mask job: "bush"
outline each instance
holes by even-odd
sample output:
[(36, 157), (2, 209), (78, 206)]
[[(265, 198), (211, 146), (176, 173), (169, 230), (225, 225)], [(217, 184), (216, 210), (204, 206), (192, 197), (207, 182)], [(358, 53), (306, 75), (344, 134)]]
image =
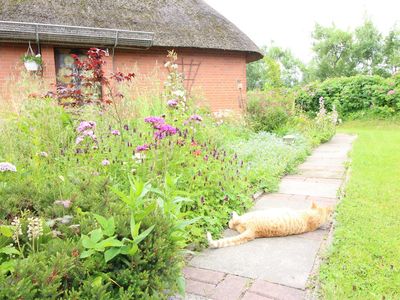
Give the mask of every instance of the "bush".
[(291, 100), (292, 95), (286, 90), (276, 89), (265, 92), (249, 92), (247, 110), (246, 116), (249, 124), (252, 129), (257, 132), (262, 131), (274, 132), (285, 126), (287, 123), (291, 114), (291, 110), (293, 107)]
[(321, 83), (317, 82), (312, 83), (302, 88), (299, 92), (296, 98), (296, 104), (306, 112), (317, 113), (319, 100), (323, 96), (328, 110), (331, 110), (334, 103), (340, 115), (345, 117), (360, 111), (374, 110), (379, 113), (383, 110), (385, 115), (389, 111), (396, 112), (400, 110), (400, 82), (399, 75), (387, 79), (379, 76), (375, 76), (357, 75), (357, 76), (328, 79)]

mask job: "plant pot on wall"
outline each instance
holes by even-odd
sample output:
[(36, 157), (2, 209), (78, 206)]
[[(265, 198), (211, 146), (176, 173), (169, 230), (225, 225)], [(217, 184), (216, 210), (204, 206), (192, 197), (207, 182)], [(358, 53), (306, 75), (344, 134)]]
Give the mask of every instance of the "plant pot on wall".
[(25, 54), (22, 59), (24, 63), (24, 65), (27, 71), (34, 72), (38, 71), (41, 67), (42, 63), (42, 59), (40, 54), (35, 55), (29, 54)]
[(24, 65), (27, 71), (38, 71), (40, 66), (37, 62), (33, 61), (24, 61)]

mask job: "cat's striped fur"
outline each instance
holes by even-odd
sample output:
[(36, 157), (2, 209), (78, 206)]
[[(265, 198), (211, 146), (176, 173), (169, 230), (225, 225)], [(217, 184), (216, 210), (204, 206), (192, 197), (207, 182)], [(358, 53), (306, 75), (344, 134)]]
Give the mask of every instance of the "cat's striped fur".
[(211, 234), (207, 231), (207, 237), (211, 248), (218, 248), (242, 244), (257, 238), (285, 236), (304, 233), (316, 230), (327, 221), (333, 209), (329, 207), (319, 207), (313, 202), (311, 208), (302, 210), (297, 210), (286, 208), (280, 208), (250, 212), (239, 217), (234, 211), (228, 227), (241, 233), (234, 237), (226, 238), (218, 240), (213, 240)]

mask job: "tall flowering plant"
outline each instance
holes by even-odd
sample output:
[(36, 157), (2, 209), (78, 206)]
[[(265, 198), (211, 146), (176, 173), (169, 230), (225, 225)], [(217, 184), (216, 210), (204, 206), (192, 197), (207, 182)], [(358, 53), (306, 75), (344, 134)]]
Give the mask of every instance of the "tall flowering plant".
[(185, 111), (188, 109), (188, 102), (187, 93), (184, 87), (183, 80), (183, 74), (180, 73), (178, 69), (177, 58), (177, 54), (174, 50), (169, 51), (167, 56), (168, 60), (164, 65), (167, 69), (168, 73), (164, 86), (163, 97), (167, 104), (169, 108), (178, 109)]

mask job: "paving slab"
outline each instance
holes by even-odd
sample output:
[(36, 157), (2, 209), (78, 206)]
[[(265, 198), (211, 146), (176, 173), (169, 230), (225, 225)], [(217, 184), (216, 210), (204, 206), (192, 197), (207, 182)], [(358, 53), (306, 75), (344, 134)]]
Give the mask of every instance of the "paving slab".
[(279, 189), (279, 193), (286, 194), (292, 194), (305, 195), (336, 198), (337, 192), (341, 184), (341, 180), (337, 180), (337, 182), (319, 182), (307, 181), (296, 179), (289, 179), (283, 178), (280, 184)]
[(292, 236), (288, 237), (270, 238), (257, 239), (251, 242), (237, 246), (215, 249), (207, 249), (191, 260), (190, 265), (196, 267), (204, 268), (255, 279), (262, 279), (270, 282), (277, 283), (297, 288), (304, 289), (316, 255), (320, 245), (320, 240), (302, 238), (298, 236)]
[[(320, 246), (331, 224), (326, 224), (316, 231), (294, 236), (271, 238), (261, 238), (242, 245), (217, 249), (207, 249), (193, 258), (189, 263), (190, 267), (185, 273), (189, 281), (188, 291), (194, 294), (212, 299), (263, 299), (303, 299), (306, 284)], [(302, 209), (310, 207), (313, 201), (322, 206), (334, 206), (337, 201), (337, 193), (341, 186), (345, 171), (347, 156), (355, 137), (343, 134), (337, 134), (331, 141), (317, 148), (313, 153), (299, 168), (298, 174), (286, 176), (282, 180), (277, 193), (266, 194), (259, 196), (252, 210), (259, 210), (282, 207), (290, 207), (294, 209)], [(229, 229), (224, 232), (224, 237), (234, 236), (239, 233)], [(254, 281), (246, 291), (245, 286), (249, 279)], [(197, 280), (198, 284), (192, 283), (193, 279)], [(228, 293), (232, 288), (232, 294)]]

